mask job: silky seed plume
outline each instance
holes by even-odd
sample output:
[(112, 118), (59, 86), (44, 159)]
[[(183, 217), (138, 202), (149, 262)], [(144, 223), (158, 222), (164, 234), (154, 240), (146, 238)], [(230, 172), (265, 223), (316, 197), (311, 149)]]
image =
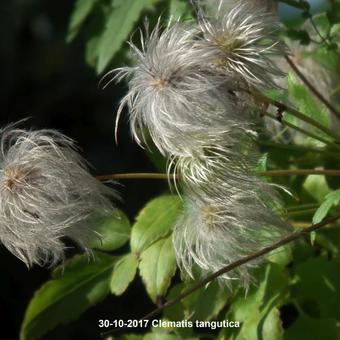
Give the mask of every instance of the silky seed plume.
[(94, 231), (94, 224), (98, 218), (113, 212), (112, 198), (117, 198), (115, 192), (102, 184), (89, 174), (86, 162), (78, 153), (72, 140), (55, 130), (39, 130), (35, 131), (19, 129), (12, 125), (0, 130), (0, 240), (6, 248), (21, 260), (29, 267), (35, 264), (42, 265), (53, 265), (64, 258), (65, 245), (63, 241), (65, 237), (69, 237), (86, 250), (93, 238), (100, 238), (99, 234)]

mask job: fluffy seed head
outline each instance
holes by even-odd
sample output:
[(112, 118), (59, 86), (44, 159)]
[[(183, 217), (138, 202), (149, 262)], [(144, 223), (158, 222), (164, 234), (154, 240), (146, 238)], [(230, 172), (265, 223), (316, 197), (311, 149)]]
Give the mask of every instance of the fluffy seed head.
[[(246, 255), (258, 250), (278, 239), (287, 232), (287, 228), (278, 216), (261, 201), (255, 192), (248, 190), (240, 190), (234, 187), (224, 187), (219, 188), (218, 196), (197, 195), (197, 194), (185, 196), (186, 208), (182, 216), (177, 222), (173, 236), (174, 245), (178, 264), (182, 270), (192, 277), (194, 272), (193, 268), (197, 266), (207, 273), (214, 272)], [(231, 286), (232, 280), (236, 280), (246, 288), (251, 280), (251, 273), (250, 269), (256, 266), (257, 262), (250, 262), (221, 277), (226, 284)]]
[(205, 54), (195, 48), (197, 41), (197, 29), (180, 23), (176, 23), (163, 29), (158, 25), (147, 38), (142, 38), (141, 50), (131, 43), (132, 50), (135, 57), (135, 66), (121, 68), (114, 71), (118, 80), (128, 78), (129, 91), (121, 103), (118, 113), (118, 118), (125, 104), (129, 108), (131, 130), (136, 140), (140, 143), (145, 143), (143, 136), (143, 130), (148, 129), (152, 139), (161, 152), (166, 155), (170, 153), (178, 155), (186, 154), (188, 150), (196, 148), (197, 135), (204, 131), (213, 134), (218, 133), (225, 128), (226, 115), (237, 110), (231, 93), (237, 85), (233, 80), (208, 68)]
[(278, 21), (276, 17), (268, 12), (251, 5), (249, 1), (239, 1), (233, 6), (228, 6), (228, 10), (223, 6), (219, 6), (215, 16), (208, 18), (202, 15), (200, 19), (200, 26), (202, 33), (201, 48), (206, 54), (210, 54), (210, 63), (219, 70), (223, 70), (228, 74), (232, 74), (250, 85), (261, 88), (276, 87), (275, 77), (284, 76), (273, 60), (273, 57), (282, 57), (287, 51), (285, 44), (281, 41), (278, 35), (279, 31)]
[(89, 174), (86, 163), (76, 151), (73, 141), (55, 130), (49, 130), (27, 131), (10, 126), (0, 130), (0, 240), (4, 246), (28, 266), (35, 264), (41, 265), (54, 264), (64, 257), (64, 247), (63, 237), (68, 237), (86, 249), (92, 237), (99, 237), (92, 228), (96, 218), (112, 212), (110, 198), (115, 196), (112, 190), (104, 186)]

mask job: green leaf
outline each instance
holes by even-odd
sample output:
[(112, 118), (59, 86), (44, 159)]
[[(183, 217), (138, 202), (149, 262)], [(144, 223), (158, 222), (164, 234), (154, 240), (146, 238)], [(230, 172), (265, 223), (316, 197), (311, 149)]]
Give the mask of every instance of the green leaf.
[(90, 13), (94, 6), (98, 0), (77, 0), (75, 4), (75, 7), (72, 13), (68, 29), (67, 38), (66, 37), (67, 42), (71, 42), (75, 37), (78, 33), (83, 23)]
[[(304, 85), (300, 84), (291, 72), (288, 77), (288, 87), (289, 93), (294, 100), (294, 102), (298, 107), (299, 111), (303, 112), (303, 113), (317, 121), (326, 127), (330, 127), (330, 117), (328, 113), (325, 108), (323, 108), (311, 94)], [(311, 132), (312, 132), (326, 139), (329, 139), (325, 133), (319, 131), (313, 128)]]
[(270, 340), (273, 339), (278, 340), (283, 339), (283, 333), (284, 333), (280, 316), (280, 312), (276, 307), (272, 309), (271, 309), (267, 316), (263, 321), (263, 329), (262, 327), (263, 340), (266, 339)]
[(224, 286), (222, 287), (216, 280), (208, 285), (208, 287), (201, 288), (183, 300), (183, 304), (186, 308), (186, 312), (187, 316), (194, 320), (203, 320), (208, 321), (216, 317), (226, 304), (230, 295), (230, 291)]
[(34, 340), (39, 338), (58, 325), (65, 323), (78, 318), (81, 313), (107, 296), (109, 292), (109, 281), (116, 258), (99, 252), (95, 252), (95, 261), (89, 262), (86, 255), (77, 256), (66, 262), (63, 270), (59, 268), (54, 274), (55, 278), (45, 283), (34, 295), (25, 313), (24, 320), (21, 327), (20, 339), (25, 340)]
[(189, 6), (189, 2), (186, 0), (170, 0), (170, 7), (169, 11), (170, 17), (176, 20), (180, 18), (183, 20), (192, 18), (191, 7)]
[(153, 333), (149, 333), (144, 336), (143, 340), (182, 340), (182, 338), (176, 335), (170, 334), (163, 332), (164, 333), (158, 332), (151, 332)]
[(116, 210), (110, 217), (103, 218), (96, 229), (102, 236), (102, 240), (95, 240), (92, 246), (93, 248), (98, 249), (105, 251), (111, 251), (117, 249), (121, 247), (129, 240), (131, 228), (130, 223), (126, 215), (120, 210)]
[(102, 73), (121, 46), (123, 42), (127, 39), (135, 24), (144, 10), (151, 9), (160, 0), (113, 0), (111, 12), (107, 21), (105, 30), (98, 47), (98, 55), (97, 72)]
[(121, 340), (144, 340), (144, 336), (143, 335), (131, 334), (125, 334), (127, 335), (123, 335), (118, 338)]
[(110, 288), (112, 293), (116, 295), (121, 295), (126, 290), (128, 286), (133, 280), (135, 276), (138, 264), (137, 259), (135, 255), (130, 253), (126, 255), (122, 258), (115, 264), (113, 272), (110, 283)]
[(158, 197), (147, 203), (147, 205), (141, 210), (136, 219), (136, 221), (132, 228), (131, 237), (131, 246), (132, 252), (139, 254), (153, 243), (161, 238), (166, 236), (170, 233), (174, 226), (178, 217), (182, 210), (183, 205), (181, 200), (178, 196), (172, 195), (167, 195)]
[(325, 196), (325, 200), (324, 201), (320, 206), (313, 217), (313, 223), (315, 224), (321, 222), (327, 215), (330, 209), (334, 206), (336, 206), (340, 204), (340, 189), (335, 191), (331, 192)]
[(338, 302), (340, 301), (340, 275), (339, 277), (340, 259), (335, 259), (331, 261), (321, 257), (316, 258), (312, 258), (304, 262), (298, 264), (295, 269), (296, 282), (293, 288), (294, 294), (293, 298), (303, 311), (311, 317), (324, 318), (333, 318), (340, 321), (340, 306)]
[(256, 167), (256, 171), (258, 172), (262, 172), (267, 171), (268, 155), (268, 153), (264, 153), (260, 158), (257, 163)]
[(312, 197), (318, 202), (322, 203), (325, 197), (330, 191), (330, 189), (328, 185), (324, 175), (308, 175), (303, 185), (304, 190)]
[(299, 340), (303, 339), (322, 340), (328, 339), (335, 340), (340, 340), (340, 325), (336, 320), (332, 319), (320, 319), (312, 318), (302, 314), (292, 325), (292, 326), (287, 329), (284, 334), (284, 340)]
[[(240, 329), (226, 329), (222, 331), (222, 335), (224, 335), (226, 340), (230, 338), (230, 332), (234, 335), (233, 339), (263, 339), (267, 340), (276, 339), (281, 339), (282, 329), (277, 308), (287, 300), (288, 289), (289, 285), (289, 278), (287, 273), (281, 266), (274, 264), (268, 264), (265, 268), (261, 268), (258, 273), (258, 278), (259, 284), (252, 286), (246, 297), (243, 291), (240, 291), (231, 302), (231, 306), (226, 318), (230, 320), (238, 321), (242, 324)], [(234, 333), (238, 331), (238, 335)]]
[(277, 249), (269, 254), (268, 259), (270, 262), (275, 263), (283, 267), (287, 266), (293, 259), (292, 249), (291, 245), (286, 245)]
[(171, 235), (170, 237), (162, 239), (158, 241), (142, 252), (139, 267), (140, 273), (144, 283), (145, 283), (146, 289), (153, 302), (156, 302), (158, 297), (164, 296), (170, 284), (172, 278), (176, 270), (176, 262)]

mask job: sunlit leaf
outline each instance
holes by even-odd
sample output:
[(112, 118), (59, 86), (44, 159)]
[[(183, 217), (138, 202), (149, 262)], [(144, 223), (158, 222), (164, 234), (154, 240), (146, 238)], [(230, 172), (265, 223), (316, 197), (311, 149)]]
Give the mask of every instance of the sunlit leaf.
[(111, 13), (106, 23), (106, 27), (98, 47), (98, 57), (97, 72), (102, 73), (116, 53), (120, 48), (125, 40), (127, 40), (132, 29), (144, 10), (151, 9), (160, 0), (113, 0), (112, 5)]
[(268, 264), (265, 268), (261, 269), (257, 277), (258, 285), (252, 287), (246, 296), (244, 291), (240, 291), (234, 299), (232, 300), (230, 310), (227, 315), (227, 319), (241, 322), (241, 329), (226, 329), (222, 331), (222, 335), (227, 339), (230, 334), (233, 334), (234, 338), (239, 340), (244, 339), (257, 339), (259, 337), (265, 339), (281, 339), (282, 329), (280, 324), (280, 320), (277, 308), (287, 300), (289, 284), (289, 278), (286, 271), (280, 266), (275, 264)]
[(158, 197), (149, 202), (140, 212), (137, 217), (135, 223), (132, 228), (131, 237), (131, 248), (134, 253), (139, 253), (149, 247), (152, 243), (169, 234), (173, 228), (179, 215), (182, 210), (182, 201), (178, 196), (172, 195), (167, 195)]
[(313, 218), (313, 223), (315, 224), (320, 222), (325, 218), (332, 207), (340, 204), (340, 189), (335, 191), (334, 191), (327, 194), (324, 201), (320, 206), (316, 212)]
[(176, 269), (176, 262), (175, 255), (172, 243), (172, 237), (164, 238), (158, 241), (142, 252), (139, 265), (140, 273), (149, 295), (154, 302), (156, 302), (158, 297), (164, 296), (170, 284), (171, 279), (175, 273)]
[(138, 264), (137, 259), (135, 255), (130, 253), (126, 255), (122, 258), (115, 264), (113, 273), (110, 282), (110, 288), (112, 293), (116, 295), (121, 295), (126, 290), (128, 286), (133, 280), (135, 276)]
[(93, 248), (102, 250), (107, 251), (111, 251), (117, 249), (121, 247), (129, 240), (131, 228), (130, 223), (126, 215), (120, 210), (116, 210), (112, 215), (101, 220), (96, 230), (101, 235), (101, 239), (95, 240), (92, 246)]

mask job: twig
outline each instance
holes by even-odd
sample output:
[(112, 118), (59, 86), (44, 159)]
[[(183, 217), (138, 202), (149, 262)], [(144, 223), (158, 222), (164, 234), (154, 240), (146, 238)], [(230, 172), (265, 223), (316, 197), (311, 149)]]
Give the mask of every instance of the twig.
[[(258, 172), (256, 173), (260, 176), (268, 176), (275, 177), (282, 176), (305, 175), (315, 175), (336, 176), (340, 176), (340, 170), (332, 170), (328, 169), (324, 170), (320, 169), (295, 169), (293, 170), (273, 170)], [(124, 173), (120, 174), (113, 174), (98, 176), (96, 178), (101, 181), (117, 180), (126, 179), (151, 179), (164, 180), (173, 179), (177, 176), (172, 174), (169, 175), (165, 173)]]
[(126, 179), (148, 179), (167, 180), (173, 178), (173, 175), (169, 175), (164, 173), (121, 173), (117, 174), (112, 174), (106, 175), (96, 176), (97, 179), (101, 181), (117, 180)]
[[(164, 303), (162, 306), (155, 309), (151, 312), (143, 317), (141, 320), (147, 320), (157, 315), (167, 308), (177, 303), (197, 290), (203, 287), (208, 283), (214, 280), (220, 276), (233, 270), (238, 267), (242, 265), (258, 258), (293, 241), (298, 239), (327, 225), (336, 221), (340, 218), (340, 213), (319, 223), (297, 232), (293, 232), (286, 237), (271, 245), (266, 247), (259, 251), (244, 257), (228, 265), (214, 273), (208, 276), (204, 279), (196, 283), (173, 299)], [(101, 336), (105, 336), (114, 332), (119, 329), (115, 329), (101, 333)]]
[(258, 99), (260, 101), (273, 105), (279, 109), (282, 114), (283, 110), (288, 112), (297, 118), (317, 128), (321, 131), (322, 131), (329, 136), (333, 138), (337, 141), (339, 142), (340, 136), (335, 133), (331, 130), (312, 118), (297, 110), (276, 100), (270, 98), (258, 91), (254, 90), (253, 89), (250, 93), (252, 94), (254, 98)]
[(306, 77), (298, 68), (289, 56), (285, 56), (285, 58), (290, 66), (294, 71), (297, 75), (305, 84), (310, 90), (327, 108), (339, 119), (340, 119), (340, 112), (322, 95), (319, 91)]
[(284, 125), (310, 137), (316, 140), (318, 140), (325, 144), (337, 149), (340, 150), (340, 147), (327, 140), (322, 137), (315, 134), (303, 128), (297, 126), (289, 122), (282, 119), (277, 119), (279, 118), (275, 115), (268, 112), (262, 112), (262, 115), (264, 115), (274, 120), (279, 121), (283, 125)]
[(321, 170), (315, 169), (296, 169), (292, 170), (270, 170), (256, 173), (261, 176), (267, 176), (276, 177), (280, 176), (309, 175), (315, 175), (336, 176), (340, 176), (340, 170), (333, 170), (325, 169), (327, 170), (319, 169)]
[(262, 140), (258, 141), (258, 144), (262, 146), (266, 146), (271, 148), (275, 148), (294, 151), (303, 152), (313, 152), (323, 154), (325, 154), (331, 157), (336, 157), (336, 158), (340, 157), (339, 153), (333, 152), (330, 151), (324, 148), (308, 146), (293, 144), (285, 144), (277, 143), (270, 141), (265, 141)]

